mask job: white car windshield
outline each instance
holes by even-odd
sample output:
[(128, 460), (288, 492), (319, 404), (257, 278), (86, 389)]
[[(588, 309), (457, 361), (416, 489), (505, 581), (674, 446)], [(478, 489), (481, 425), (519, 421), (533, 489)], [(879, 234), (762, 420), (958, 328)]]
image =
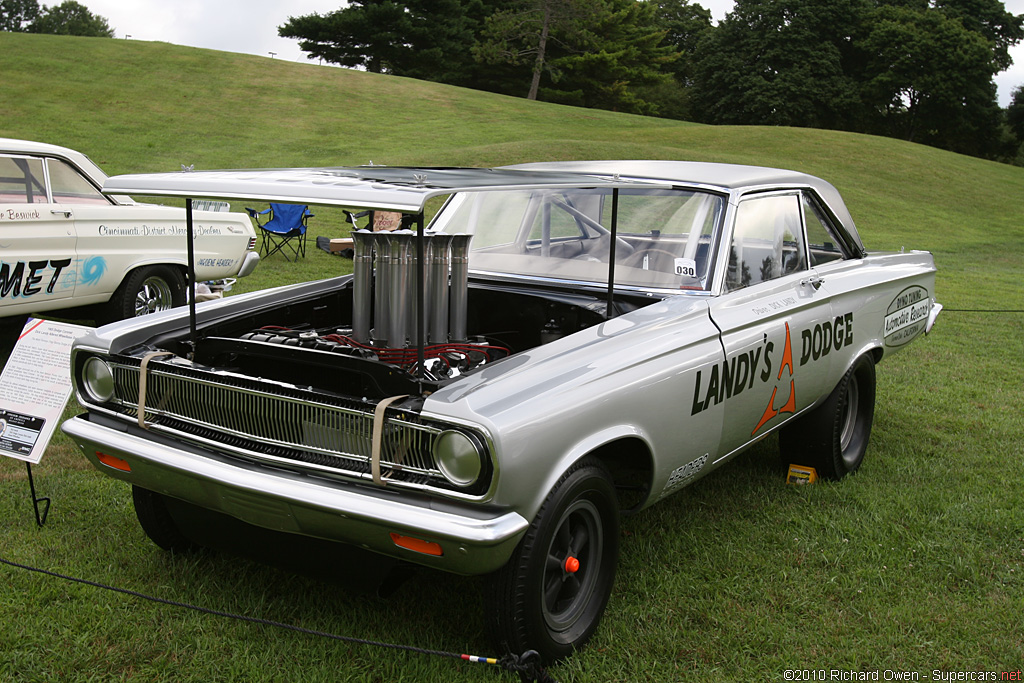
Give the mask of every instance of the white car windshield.
[(583, 282), (606, 283), (609, 275), (608, 261), (612, 250), (613, 212), (615, 216), (614, 277), (617, 286), (679, 290), (706, 290), (713, 242), (721, 223), (725, 201), (722, 195), (690, 190), (634, 189), (591, 189), (587, 188), (470, 192), (456, 194), (430, 227), (448, 233), (469, 233), (473, 235), (469, 265), (472, 270)]

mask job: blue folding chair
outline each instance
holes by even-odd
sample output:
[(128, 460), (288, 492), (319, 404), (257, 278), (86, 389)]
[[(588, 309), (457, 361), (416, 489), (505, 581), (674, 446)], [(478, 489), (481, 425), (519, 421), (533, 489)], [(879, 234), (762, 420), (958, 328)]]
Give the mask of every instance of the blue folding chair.
[[(269, 209), (257, 212), (254, 208), (245, 208), (250, 216), (255, 219), (263, 238), (260, 248), (260, 255), (267, 257), (279, 252), (289, 261), (296, 260), (299, 256), (306, 257), (306, 235), (308, 218), (313, 217), (306, 205), (271, 203)], [(259, 216), (269, 214), (269, 220), (261, 224)], [(289, 258), (289, 251), (295, 258)]]

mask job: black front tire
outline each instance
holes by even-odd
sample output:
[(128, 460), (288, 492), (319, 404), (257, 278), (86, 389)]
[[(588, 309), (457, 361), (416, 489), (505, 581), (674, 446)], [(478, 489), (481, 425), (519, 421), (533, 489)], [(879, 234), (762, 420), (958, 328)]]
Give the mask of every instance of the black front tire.
[(158, 265), (137, 268), (129, 274), (114, 293), (102, 314), (100, 322), (106, 323), (145, 315), (183, 305), (186, 300), (185, 294), (186, 288), (185, 279), (178, 267)]
[(168, 510), (166, 498), (162, 494), (133, 485), (132, 490), (133, 503), (137, 518), (144, 532), (159, 547), (167, 551), (177, 553), (187, 553), (197, 549), (198, 545), (183, 533)]
[(791, 463), (814, 467), (821, 478), (837, 480), (859, 469), (865, 455), (872, 427), (875, 399), (875, 365), (871, 356), (866, 355), (858, 358), (823, 404), (787, 425), (780, 431), (780, 451)]
[(566, 657), (584, 646), (596, 630), (610, 595), (618, 558), (619, 509), (612, 480), (606, 468), (595, 458), (584, 458), (572, 466), (556, 484), (505, 567), (487, 577), (484, 596), (485, 616), (497, 648), (519, 653), (535, 649), (548, 664)]

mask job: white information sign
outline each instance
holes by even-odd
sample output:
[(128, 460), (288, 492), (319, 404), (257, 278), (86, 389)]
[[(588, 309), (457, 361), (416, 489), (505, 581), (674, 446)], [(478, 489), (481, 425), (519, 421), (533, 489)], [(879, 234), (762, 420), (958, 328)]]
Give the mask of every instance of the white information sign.
[(35, 464), (39, 463), (57, 425), (72, 390), (69, 362), (71, 345), (75, 339), (89, 331), (88, 327), (29, 318), (0, 377), (0, 454)]

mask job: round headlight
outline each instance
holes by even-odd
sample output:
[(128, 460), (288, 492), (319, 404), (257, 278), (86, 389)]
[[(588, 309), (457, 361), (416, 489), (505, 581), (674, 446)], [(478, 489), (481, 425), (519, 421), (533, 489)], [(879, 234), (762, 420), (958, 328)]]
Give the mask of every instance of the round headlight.
[(452, 483), (459, 486), (467, 486), (475, 482), (480, 475), (482, 466), (480, 449), (475, 441), (464, 433), (452, 430), (448, 430), (441, 433), (435, 440), (433, 450), (435, 460), (442, 474)]
[(114, 395), (114, 382), (110, 366), (103, 360), (96, 357), (90, 357), (84, 364), (82, 375), (84, 388), (87, 395), (96, 402), (103, 403), (110, 401)]

